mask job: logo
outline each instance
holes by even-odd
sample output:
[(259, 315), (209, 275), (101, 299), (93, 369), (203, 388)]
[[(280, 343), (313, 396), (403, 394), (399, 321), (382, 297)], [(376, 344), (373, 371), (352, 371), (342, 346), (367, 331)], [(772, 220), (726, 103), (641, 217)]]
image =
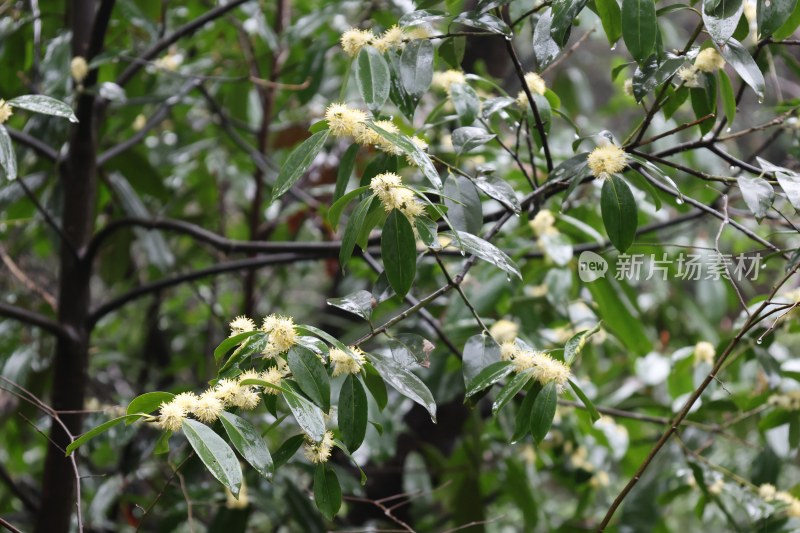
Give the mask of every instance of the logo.
[(608, 264), (606, 260), (595, 252), (589, 251), (585, 251), (580, 254), (578, 262), (578, 274), (581, 280), (586, 283), (592, 282), (604, 276), (608, 269)]

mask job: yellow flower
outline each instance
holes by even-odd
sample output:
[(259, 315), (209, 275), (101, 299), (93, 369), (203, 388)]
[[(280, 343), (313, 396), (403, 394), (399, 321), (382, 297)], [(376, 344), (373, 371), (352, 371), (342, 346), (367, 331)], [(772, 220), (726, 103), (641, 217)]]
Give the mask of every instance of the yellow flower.
[(452, 84), (457, 83), (466, 83), (466, 79), (464, 73), (460, 71), (451, 69), (444, 72), (434, 72), (432, 80), (432, 86), (445, 90), (449, 95)]
[(553, 358), (549, 355), (543, 352), (533, 352), (534, 363), (532, 376), (543, 385), (553, 381), (561, 388), (566, 384), (570, 376), (570, 367), (564, 363)]
[[(244, 381), (250, 379), (263, 379), (262, 375), (263, 374), (259, 372), (251, 369), (244, 372), (238, 376), (238, 381), (240, 385)], [(256, 385), (248, 385), (254, 387), (261, 387)]]
[(345, 53), (354, 58), (364, 46), (371, 44), (375, 38), (375, 36), (370, 30), (362, 30), (351, 28), (342, 34), (340, 40), (341, 45)]
[(712, 484), (708, 485), (708, 490), (710, 494), (717, 495), (721, 494), (724, 488), (725, 484), (723, 478), (717, 478)]
[(162, 403), (159, 411), (160, 415), (157, 423), (164, 429), (173, 432), (177, 431), (181, 428), (183, 421), (187, 415), (187, 410), (173, 401), (166, 403)]
[(240, 315), (230, 322), (230, 326), (231, 332), (229, 336), (232, 337), (245, 332), (250, 332), (256, 330), (256, 325), (254, 321), (248, 317)]
[(758, 493), (759, 497), (765, 501), (772, 501), (775, 497), (777, 490), (775, 486), (768, 483), (766, 483), (759, 486), (759, 490)]
[(502, 319), (497, 321), (491, 326), (490, 331), (491, 336), (499, 343), (504, 343), (509, 341), (513, 342), (518, 335), (519, 327), (515, 322), (508, 320)]
[[(531, 94), (545, 95), (546, 90), (546, 83), (537, 73), (531, 72), (524, 75), (525, 82)], [(516, 101), (521, 108), (526, 108), (529, 104), (526, 92), (523, 90), (519, 90)]]
[(704, 362), (713, 365), (715, 355), (715, 349), (714, 345), (706, 341), (702, 341), (695, 344), (694, 355), (694, 361), (695, 365)]
[(330, 456), (333, 445), (333, 434), (331, 431), (327, 431), (319, 443), (316, 442), (308, 436), (306, 436), (306, 440), (304, 454), (308, 460), (315, 464), (327, 462)]
[(239, 393), (240, 386), (239, 386), (238, 382), (230, 379), (220, 379), (213, 389), (215, 397), (221, 401), (226, 405), (231, 405), (235, 396)]
[(500, 348), (500, 356), (501, 360), (506, 361), (511, 361), (515, 359), (517, 355), (521, 353), (521, 350), (514, 340), (508, 340), (501, 343)]
[(629, 78), (625, 80), (623, 88), (625, 94), (632, 97), (634, 96), (633, 87), (633, 80)]
[(261, 400), (261, 396), (252, 388), (248, 386), (243, 387), (239, 387), (237, 392), (231, 401), (231, 405), (246, 410), (251, 410), (256, 408), (259, 404)]
[[(412, 136), (410, 139), (412, 143), (418, 147), (421, 151), (427, 151), (429, 145), (425, 140), (420, 137), (416, 136)], [(412, 158), (410, 154), (406, 154), (406, 159), (409, 165), (413, 166), (417, 166), (416, 161)]]
[(677, 73), (678, 77), (682, 80), (685, 86), (689, 88), (698, 88), (702, 86), (699, 76), (699, 71), (697, 67), (693, 66), (689, 66), (680, 68)]
[(355, 347), (349, 347), (355, 356), (352, 356), (337, 348), (332, 348), (329, 352), (328, 356), (330, 361), (333, 366), (333, 370), (332, 375), (335, 377), (347, 374), (358, 374), (361, 370), (365, 361), (365, 357), (363, 351)]
[(413, 191), (403, 186), (402, 181), (399, 175), (392, 173), (383, 173), (376, 176), (370, 181), (370, 187), (380, 200), (383, 205), (386, 212), (390, 212), (395, 209), (399, 210), (408, 218), (412, 220), (424, 212), (424, 205), (418, 201)]
[(76, 56), (71, 60), (70, 67), (71, 75), (77, 84), (81, 84), (88, 74), (89, 70), (88, 64), (84, 58), (80, 56)]
[(694, 61), (694, 67), (703, 72), (713, 73), (725, 66), (725, 61), (715, 48), (711, 47), (701, 50)]
[[(383, 151), (395, 155), (400, 155), (403, 151), (397, 147), (374, 130), (365, 126), (363, 126), (354, 131), (354, 136), (357, 143), (367, 146), (374, 146)], [(399, 134), (399, 130), (395, 124), (389, 120), (379, 120), (374, 122), (374, 125), (389, 133)]]
[(179, 394), (173, 398), (172, 403), (180, 407), (187, 413), (191, 412), (198, 401), (198, 397), (195, 393), (191, 392), (185, 392)]
[(273, 314), (264, 319), (262, 329), (269, 334), (269, 341), (263, 352), (264, 357), (271, 358), (285, 352), (297, 343), (297, 335), (294, 322), (292, 318)]
[(172, 50), (170, 50), (166, 55), (158, 59), (154, 62), (154, 66), (159, 69), (169, 71), (175, 71), (183, 64), (183, 55)]
[(223, 402), (217, 397), (215, 392), (212, 388), (200, 394), (192, 413), (199, 421), (209, 424), (215, 422), (224, 409)]
[(137, 132), (141, 130), (145, 127), (147, 123), (147, 118), (142, 114), (137, 115), (132, 124), (133, 130)]
[(405, 33), (409, 40), (415, 40), (426, 39), (432, 36), (433, 34), (430, 28), (422, 25), (417, 25), (410, 29), (406, 28)]
[(596, 489), (609, 486), (610, 481), (609, 474), (605, 471), (600, 470), (595, 473), (589, 481), (590, 486)]
[(4, 123), (13, 115), (13, 111), (11, 106), (4, 100), (0, 98), (0, 124)]
[(604, 178), (611, 174), (615, 174), (624, 170), (627, 165), (627, 154), (619, 147), (613, 144), (609, 144), (594, 149), (589, 155), (587, 160), (589, 168), (594, 176), (600, 178)]
[(364, 124), (367, 119), (367, 115), (362, 111), (357, 109), (351, 108), (345, 104), (333, 103), (328, 106), (325, 113), (325, 118), (328, 123), (330, 132), (336, 136), (353, 136), (358, 132), (364, 128)]
[(555, 222), (555, 218), (551, 212), (546, 209), (541, 209), (529, 223), (529, 225), (537, 237), (549, 233), (549, 231), (553, 226)]
[(403, 29), (395, 25), (384, 32), (382, 36), (373, 43), (375, 47), (379, 52), (383, 53), (391, 49), (398, 48), (403, 48), (405, 36)]
[[(260, 374), (260, 379), (274, 385), (280, 385), (282, 380), (283, 376), (279, 369), (275, 368), (272, 368)], [(264, 393), (276, 395), (280, 393), (280, 390), (272, 387), (264, 386)]]

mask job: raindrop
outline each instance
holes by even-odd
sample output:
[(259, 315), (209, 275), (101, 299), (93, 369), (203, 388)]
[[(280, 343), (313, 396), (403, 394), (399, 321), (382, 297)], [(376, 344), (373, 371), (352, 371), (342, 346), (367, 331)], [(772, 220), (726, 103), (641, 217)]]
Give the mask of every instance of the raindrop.
[(676, 202), (679, 206), (680, 205), (684, 204), (684, 200), (682, 196), (680, 196), (676, 198)]
[(730, 133), (731, 131), (731, 127), (729, 127), (726, 129), (726, 133)]
[(756, 341), (756, 343), (760, 345), (763, 342), (761, 337), (759, 337)]
[(614, 51), (615, 50), (617, 46), (617, 42), (615, 42), (610, 48), (611, 51)]
[(507, 274), (507, 281), (509, 284), (512, 280), (511, 279), (511, 275), (509, 274)]
[(758, 99), (758, 103), (763, 105), (764, 99), (763, 95), (759, 95)]
[(737, 167), (733, 165), (732, 164), (729, 168), (730, 171), (735, 171)]
[(462, 250), (464, 249), (460, 250), (462, 257), (464, 257), (466, 255), (464, 250)]

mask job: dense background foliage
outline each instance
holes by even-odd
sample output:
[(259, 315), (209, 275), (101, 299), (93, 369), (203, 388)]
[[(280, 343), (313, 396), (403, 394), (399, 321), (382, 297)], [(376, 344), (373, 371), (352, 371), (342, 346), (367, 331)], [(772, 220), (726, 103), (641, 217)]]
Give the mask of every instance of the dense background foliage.
[[(691, 3), (645, 0), (318, 1), (312, 0), (145, 2), (130, 0), (0, 1), (0, 99), (0, 164), (0, 428), (0, 526), (44, 532), (85, 531), (581, 531), (797, 531), (800, 526), (798, 304), (800, 165), (798, 0), (703, 0)], [(231, 427), (192, 422), (170, 437), (149, 421), (109, 426), (65, 460), (64, 451), (80, 434), (126, 413), (128, 402), (148, 392), (200, 392), (215, 380), (266, 363), (257, 355), (264, 346), (241, 337), (218, 348), (238, 314), (260, 319), (274, 313), (293, 317), (309, 351), (288, 356), (294, 381), (241, 418), (253, 424), (271, 454), (260, 475), (251, 452), (242, 452), (243, 485), (217, 472), (239, 495), (238, 501), (198, 460), (197, 427), (210, 427), (230, 442)], [(513, 361), (501, 362), (501, 343), (514, 340), (571, 363), (571, 384), (540, 380)], [(410, 215), (407, 203), (389, 214), (368, 187), (373, 176), (395, 171), (426, 211)], [(322, 418), (339, 443), (326, 464), (313, 465), (301, 452), (305, 437)], [(327, 352), (338, 342), (362, 347), (371, 363), (354, 376), (334, 376)], [(333, 102), (371, 113), (357, 128), (338, 130), (326, 110)], [(580, 275), (579, 254), (592, 250), (610, 263), (606, 277), (590, 281)], [(596, 179), (590, 153), (599, 146), (622, 158), (622, 167)], [(377, 36), (362, 48), (339, 40), (351, 28), (369, 29)], [(626, 255), (645, 257), (640, 276), (615, 276)], [(167, 396), (147, 396), (127, 412), (154, 412)], [(684, 279), (690, 254), (706, 265), (699, 279)], [(32, 107), (31, 93), (67, 103), (78, 123), (54, 102)], [(757, 276), (736, 276), (737, 258), (758, 264)], [(394, 41), (377, 39), (397, 24), (404, 30)], [(343, 416), (342, 397), (359, 406)], [(366, 384), (368, 408), (356, 391)]]

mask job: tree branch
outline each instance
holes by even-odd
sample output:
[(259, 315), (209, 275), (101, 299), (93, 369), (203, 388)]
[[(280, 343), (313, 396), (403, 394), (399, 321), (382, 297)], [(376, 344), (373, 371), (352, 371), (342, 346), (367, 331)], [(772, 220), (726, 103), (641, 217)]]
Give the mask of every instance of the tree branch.
[(34, 150), (39, 155), (53, 162), (57, 161), (59, 156), (56, 150), (44, 142), (21, 131), (6, 126), (6, 129), (12, 139)]
[(54, 320), (38, 313), (16, 306), (0, 302), (0, 316), (4, 316), (18, 321), (27, 324), (38, 327), (60, 338), (70, 339), (74, 338), (74, 334), (65, 329), (61, 324)]

